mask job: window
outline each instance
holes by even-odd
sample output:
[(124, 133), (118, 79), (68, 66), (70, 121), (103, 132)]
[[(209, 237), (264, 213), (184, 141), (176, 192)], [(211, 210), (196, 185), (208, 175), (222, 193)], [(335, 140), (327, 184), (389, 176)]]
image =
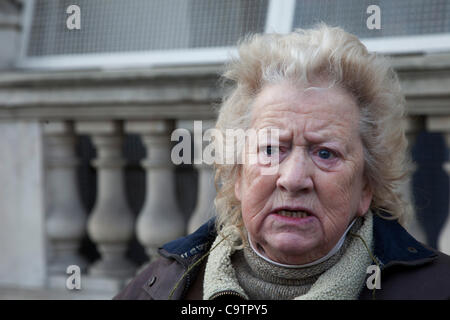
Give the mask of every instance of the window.
[[(446, 0), (296, 0), (293, 28), (307, 28), (320, 21), (324, 21), (331, 25), (339, 26), (361, 38), (369, 50), (391, 53), (410, 53), (414, 52), (450, 50), (450, 1)], [(368, 29), (366, 22), (369, 15), (366, 10), (371, 5), (377, 5), (381, 10), (381, 29)]]
[[(25, 19), (25, 35), (21, 65), (31, 67), (35, 66), (50, 67), (117, 66), (134, 64), (216, 62), (222, 62), (227, 56), (227, 49), (235, 44), (240, 37), (248, 33), (264, 32), (268, 5), (268, 0), (110, 0), (32, 0), (27, 5)], [(69, 30), (66, 26), (66, 21), (70, 15), (66, 13), (66, 8), (75, 3), (80, 9), (80, 30)]]
[[(18, 66), (26, 68), (74, 68), (139, 66), (169, 64), (222, 63), (233, 53), (236, 41), (246, 34), (261, 32), (288, 32), (298, 27), (307, 28), (320, 21), (339, 26), (359, 36), (370, 50), (388, 53), (406, 53), (428, 51), (450, 51), (450, 1), (442, 0), (249, 0), (60, 0), (31, 0), (26, 2), (24, 18), (24, 34), (22, 51)], [(381, 30), (368, 30), (366, 20), (371, 15), (366, 12), (368, 5), (379, 5), (381, 12)], [(69, 30), (66, 26), (66, 21), (70, 15), (65, 11), (72, 3), (80, 7), (80, 30)]]

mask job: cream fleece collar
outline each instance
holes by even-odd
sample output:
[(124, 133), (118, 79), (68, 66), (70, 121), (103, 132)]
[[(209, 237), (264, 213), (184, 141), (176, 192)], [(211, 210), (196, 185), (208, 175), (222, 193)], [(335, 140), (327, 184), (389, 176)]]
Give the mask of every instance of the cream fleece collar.
[[(342, 300), (357, 299), (365, 281), (367, 268), (372, 262), (369, 253), (360, 239), (353, 239), (341, 259), (333, 266), (322, 274), (306, 294), (296, 297), (295, 300), (333, 300), (338, 299)], [(240, 286), (231, 263), (231, 256), (235, 250), (233, 245), (233, 241), (238, 241), (237, 237), (230, 236), (224, 240), (222, 236), (218, 234), (211, 248), (215, 248), (210, 254), (206, 265), (203, 288), (203, 298), (207, 300), (223, 291), (232, 291), (239, 294), (245, 298), (249, 299), (246, 293)], [(366, 242), (369, 248), (373, 248), (373, 217), (370, 211), (365, 215), (363, 223), (358, 233)]]

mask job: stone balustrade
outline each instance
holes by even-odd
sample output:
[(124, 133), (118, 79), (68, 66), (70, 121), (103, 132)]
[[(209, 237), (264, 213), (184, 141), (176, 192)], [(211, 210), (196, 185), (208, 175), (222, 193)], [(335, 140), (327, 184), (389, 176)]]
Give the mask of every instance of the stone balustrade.
[[(91, 279), (99, 278), (121, 281), (116, 290), (140, 268), (126, 257), (130, 242), (134, 235), (149, 258), (154, 259), (158, 247), (164, 243), (193, 231), (214, 213), (213, 201), (215, 194), (213, 169), (203, 164), (193, 166), (199, 178), (191, 183), (198, 189), (195, 209), (187, 219), (180, 211), (175, 186), (175, 167), (170, 158), (172, 142), (171, 133), (177, 126), (192, 130), (193, 120), (203, 120), (203, 130), (212, 127), (216, 116), (213, 106), (219, 102), (223, 93), (217, 85), (220, 66), (195, 66), (152, 70), (94, 71), (35, 73), (0, 73), (0, 118), (3, 123), (21, 122), (40, 125), (45, 158), (43, 167), (45, 207), (34, 212), (45, 217), (48, 258), (47, 263), (48, 277), (65, 274), (67, 265), (78, 264)], [(436, 55), (434, 56), (396, 57), (393, 63), (399, 74), (407, 98), (408, 116), (406, 125), (408, 141), (413, 145), (415, 136), (422, 130), (443, 133), (450, 149), (450, 55)], [(140, 162), (146, 176), (145, 202), (137, 217), (133, 215), (127, 202), (123, 173), (125, 162), (122, 152), (124, 137), (128, 134), (138, 134), (146, 151), (146, 157)], [(78, 161), (75, 150), (78, 135), (85, 135), (90, 138), (96, 151), (96, 157), (92, 164), (97, 172), (97, 191), (95, 205), (91, 212), (86, 212), (81, 204), (76, 172)], [(98, 249), (100, 258), (90, 266), (78, 251), (85, 233)], [(442, 230), (439, 243), (440, 249), (450, 253), (450, 215)], [(413, 217), (408, 228), (419, 240), (426, 242), (425, 232), (419, 220)], [(411, 197), (410, 187), (406, 184), (404, 194)], [(444, 165), (450, 176), (450, 161)]]

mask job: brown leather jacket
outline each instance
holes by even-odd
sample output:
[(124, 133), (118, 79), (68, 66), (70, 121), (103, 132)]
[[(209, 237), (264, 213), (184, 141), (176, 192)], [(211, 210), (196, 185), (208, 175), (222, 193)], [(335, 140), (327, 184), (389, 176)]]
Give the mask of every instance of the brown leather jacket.
[[(374, 214), (374, 254), (381, 266), (381, 289), (371, 290), (364, 286), (358, 299), (450, 299), (450, 257), (440, 252), (425, 246), (418, 242), (411, 236), (395, 221), (383, 219)], [(181, 299), (191, 300), (202, 299), (204, 270), (206, 262), (207, 252), (215, 237), (214, 228), (214, 220), (210, 220), (193, 234), (166, 244), (159, 251), (161, 257), (153, 262), (130, 282), (114, 299), (161, 300), (172, 299), (176, 300)]]

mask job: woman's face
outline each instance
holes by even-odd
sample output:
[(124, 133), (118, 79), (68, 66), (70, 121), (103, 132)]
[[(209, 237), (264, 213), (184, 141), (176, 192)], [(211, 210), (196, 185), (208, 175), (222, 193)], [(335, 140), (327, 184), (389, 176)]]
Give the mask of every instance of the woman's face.
[[(266, 86), (256, 98), (252, 114), (252, 129), (279, 129), (279, 141), (259, 142), (257, 152), (259, 159), (265, 159), (254, 163), (245, 162), (242, 166), (235, 187), (235, 195), (241, 203), (243, 221), (253, 244), (263, 254), (275, 261), (286, 264), (305, 264), (318, 259), (327, 254), (336, 244), (354, 217), (364, 215), (368, 209), (372, 198), (372, 194), (363, 175), (364, 165), (362, 144), (359, 134), (359, 110), (352, 96), (342, 89), (334, 87), (329, 89), (304, 89), (285, 83)], [(274, 174), (267, 174), (268, 159), (279, 156), (279, 162)]]

